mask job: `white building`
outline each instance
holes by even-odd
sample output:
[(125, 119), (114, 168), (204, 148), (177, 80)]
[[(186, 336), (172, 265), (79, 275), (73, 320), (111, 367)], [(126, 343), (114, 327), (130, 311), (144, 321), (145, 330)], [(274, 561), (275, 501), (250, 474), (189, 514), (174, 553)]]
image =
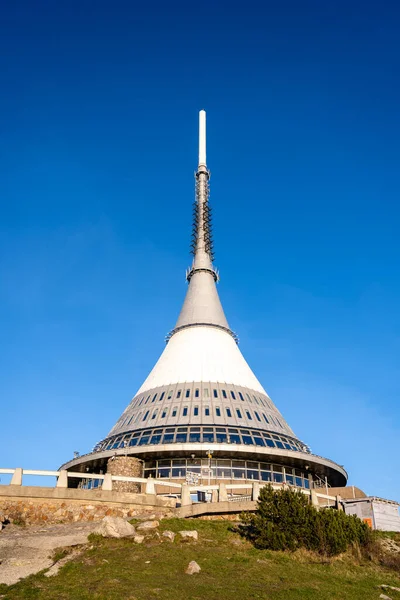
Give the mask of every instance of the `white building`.
[(93, 473), (106, 469), (108, 459), (115, 454), (127, 454), (144, 460), (145, 476), (183, 480), (189, 476), (218, 481), (252, 480), (286, 482), (299, 487), (309, 488), (316, 479), (333, 486), (344, 486), (348, 478), (345, 469), (332, 461), (311, 453), (306, 444), (297, 437), (248, 365), (239, 348), (237, 337), (230, 327), (221, 304), (216, 285), (220, 277), (214, 266), (209, 200), (209, 173), (206, 163), (206, 116), (204, 111), (199, 112), (199, 158), (195, 181), (195, 196), (193, 230), (193, 263), (187, 274), (188, 289), (178, 320), (167, 338), (167, 345), (153, 368), (107, 436), (97, 444), (93, 452), (70, 461), (62, 467), (84, 473), (87, 468)]

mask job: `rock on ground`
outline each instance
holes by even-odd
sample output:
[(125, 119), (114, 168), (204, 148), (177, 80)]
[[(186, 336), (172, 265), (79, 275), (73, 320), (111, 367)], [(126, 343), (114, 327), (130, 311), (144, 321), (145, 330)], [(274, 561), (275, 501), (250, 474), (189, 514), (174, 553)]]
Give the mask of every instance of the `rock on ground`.
[(145, 521), (137, 525), (137, 530), (140, 531), (151, 531), (156, 529), (159, 525), (159, 521), (155, 520), (151, 520), (153, 521)]
[(188, 566), (185, 572), (185, 573), (190, 575), (198, 573), (202, 570), (196, 561), (191, 561)]
[(179, 531), (179, 535), (184, 539), (192, 539), (197, 541), (198, 539), (198, 532), (195, 530), (189, 530), (187, 531)]
[(390, 597), (384, 594), (382, 594), (378, 597), (382, 600), (393, 600)]
[(101, 535), (104, 537), (118, 538), (129, 537), (134, 536), (136, 532), (134, 526), (129, 523), (121, 517), (112, 517), (108, 516), (103, 518), (101, 522), (94, 531), (94, 533)]
[(139, 544), (143, 543), (143, 542), (145, 538), (143, 535), (135, 535), (134, 538), (133, 537), (135, 543)]
[(44, 569), (52, 567), (54, 561), (50, 556), (53, 551), (58, 548), (86, 544), (88, 535), (96, 528), (96, 523), (73, 523), (69, 524), (44, 526), (37, 526), (26, 528), (8, 525), (1, 533), (0, 540), (0, 582), (10, 586), (19, 580)]
[(175, 533), (171, 531), (167, 530), (162, 533), (162, 536), (166, 538), (172, 542), (173, 542), (175, 537)]

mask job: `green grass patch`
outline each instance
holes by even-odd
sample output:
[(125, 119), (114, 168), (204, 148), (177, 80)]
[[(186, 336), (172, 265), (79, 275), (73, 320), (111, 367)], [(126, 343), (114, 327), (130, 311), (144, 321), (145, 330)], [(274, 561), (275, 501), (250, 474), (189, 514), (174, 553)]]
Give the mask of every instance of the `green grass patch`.
[[(88, 547), (83, 554), (63, 567), (57, 576), (48, 579), (41, 574), (30, 577), (13, 586), (0, 586), (0, 595), (7, 600), (217, 600), (376, 600), (379, 596), (378, 584), (400, 585), (400, 576), (369, 561), (360, 562), (350, 554), (330, 559), (305, 551), (290, 553), (256, 549), (236, 533), (229, 522), (215, 521), (168, 519), (160, 522), (160, 531), (169, 530), (175, 531), (197, 529), (200, 541), (182, 544), (178, 535), (173, 543), (161, 537), (138, 546), (130, 539), (106, 539), (92, 535)], [(202, 569), (199, 574), (191, 576), (184, 574), (190, 560), (198, 562)], [(400, 597), (391, 592), (393, 600)]]

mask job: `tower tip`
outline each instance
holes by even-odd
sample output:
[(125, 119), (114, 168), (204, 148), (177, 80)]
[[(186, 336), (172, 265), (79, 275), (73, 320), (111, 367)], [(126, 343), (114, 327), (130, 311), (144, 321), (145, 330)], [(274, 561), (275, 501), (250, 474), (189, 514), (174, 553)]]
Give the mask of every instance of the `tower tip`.
[(199, 115), (199, 158), (198, 165), (201, 166), (201, 165), (206, 166), (206, 114), (205, 110), (200, 110)]

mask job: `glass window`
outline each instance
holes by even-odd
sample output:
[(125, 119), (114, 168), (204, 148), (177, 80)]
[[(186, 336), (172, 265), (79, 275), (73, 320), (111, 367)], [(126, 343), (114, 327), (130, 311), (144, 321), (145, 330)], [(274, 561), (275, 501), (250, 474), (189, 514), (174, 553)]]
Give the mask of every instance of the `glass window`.
[(241, 401), (244, 401), (244, 398), (242, 393), (241, 392), (237, 392), (239, 393), (239, 397)]
[(158, 468), (158, 477), (161, 478), (170, 478), (170, 468), (166, 468), (162, 467), (164, 468)]
[(198, 387), (195, 391), (195, 397), (198, 398), (199, 396), (199, 391)]
[(258, 470), (247, 469), (247, 479), (253, 479), (258, 480), (259, 478), (259, 474)]
[(228, 443), (236, 444), (240, 444), (241, 442), (240, 436), (236, 434), (229, 434), (228, 441)]
[(177, 433), (176, 438), (176, 442), (178, 443), (182, 443), (186, 442), (187, 438), (187, 433), (186, 433), (180, 432), (182, 433)]
[(265, 422), (269, 424), (269, 421), (264, 413), (262, 413), (263, 417), (265, 421)]
[(167, 410), (163, 410), (162, 414), (161, 415), (161, 419), (164, 419), (165, 418), (167, 414)]
[(254, 436), (254, 440), (256, 445), (259, 446), (264, 446), (265, 444), (264, 445), (264, 441), (261, 437), (257, 436)]
[(190, 397), (190, 389), (186, 389), (186, 393), (185, 396), (186, 398)]
[(253, 441), (251, 436), (247, 435), (242, 435), (242, 439), (244, 444), (247, 445), (253, 445)]
[(152, 419), (155, 419), (157, 415), (158, 410), (157, 409), (153, 412), (152, 417)]
[(187, 416), (188, 412), (188, 407), (184, 407), (183, 410), (182, 416), (185, 416), (183, 417)]
[(146, 399), (145, 404), (147, 404), (149, 399), (150, 399), (150, 394)]
[(163, 442), (164, 444), (173, 443), (174, 439), (174, 434), (172, 433), (168, 433), (164, 434)]
[(218, 398), (218, 393), (217, 389), (213, 389), (213, 394), (214, 398)]
[(169, 400), (172, 398), (173, 392), (172, 390), (169, 390), (167, 398)]
[(235, 394), (231, 389), (230, 393), (233, 400), (236, 400), (236, 398)]
[(303, 487), (303, 482), (302, 478), (298, 477), (295, 477), (295, 484), (299, 487)]
[(178, 390), (177, 395), (176, 397), (179, 398), (181, 397), (181, 394), (182, 390)]
[(231, 412), (230, 408), (226, 408), (226, 413), (229, 418), (232, 416), (231, 413)]
[(160, 396), (159, 401), (162, 401), (165, 395), (165, 392), (162, 392)]
[(200, 428), (192, 428), (190, 431), (189, 438), (189, 442), (194, 442), (196, 443), (201, 441), (201, 439)]
[(276, 444), (277, 447), (283, 449), (284, 449), (284, 445), (281, 443), (283, 442), (277, 441)]
[(250, 420), (252, 420), (252, 417), (249, 411), (246, 411), (247, 418)]
[(217, 428), (216, 437), (216, 442), (219, 443), (224, 443), (227, 441), (227, 437), (226, 432), (219, 432), (218, 429), (220, 428)]
[(250, 397), (248, 393), (246, 393), (246, 396), (249, 402), (251, 403), (251, 401)]
[(257, 411), (254, 411), (254, 413), (258, 421), (261, 421), (261, 419)]
[(155, 402), (157, 395), (157, 393), (153, 396), (152, 403)]
[(150, 411), (146, 411), (146, 412), (143, 417), (142, 421), (145, 421), (147, 419), (149, 412)]
[(143, 435), (141, 439), (140, 438), (139, 446), (144, 445), (146, 445), (148, 443), (149, 439), (150, 436), (148, 435)]
[(212, 428), (204, 428), (203, 431), (203, 442), (208, 443), (213, 443), (214, 441), (214, 433)]
[(283, 481), (283, 475), (279, 473), (273, 473), (273, 481), (277, 483), (282, 483)]
[(180, 468), (173, 468), (172, 471), (172, 477), (175, 478), (182, 478), (186, 476), (186, 468), (182, 468), (184, 467)]
[(236, 412), (239, 419), (243, 418), (242, 417), (241, 411), (238, 409), (236, 409)]
[(254, 397), (256, 404), (259, 405), (259, 402), (257, 398), (255, 397)]
[(210, 416), (210, 410), (209, 406), (206, 406), (205, 409), (205, 416)]
[(159, 444), (161, 440), (161, 434), (157, 434), (159, 435), (154, 435), (151, 437), (150, 444)]
[(219, 417), (221, 416), (221, 412), (220, 407), (216, 407), (215, 409), (216, 413), (216, 416)]
[(245, 470), (243, 469), (232, 469), (232, 474), (233, 478), (238, 479), (244, 479), (245, 477)]
[(133, 446), (137, 445), (138, 439), (139, 438), (135, 438), (133, 436), (129, 443), (129, 446)]
[(174, 407), (172, 413), (172, 417), (176, 417), (177, 413), (177, 407)]
[(304, 487), (307, 489), (309, 489), (310, 484), (308, 479), (306, 477), (304, 480)]
[(144, 396), (140, 401), (140, 402), (138, 406), (141, 406), (142, 402), (143, 404)]
[(226, 390), (224, 390), (223, 388), (222, 392), (223, 398), (225, 398), (226, 400), (227, 396)]
[(275, 442), (274, 444), (273, 440), (267, 438), (266, 440), (265, 438), (265, 442), (268, 447), (275, 447)]
[(198, 416), (199, 412), (199, 408), (200, 407), (196, 406), (195, 405), (194, 410), (193, 412), (194, 416)]
[(271, 481), (271, 473), (266, 471), (261, 471), (261, 479), (264, 481)]

